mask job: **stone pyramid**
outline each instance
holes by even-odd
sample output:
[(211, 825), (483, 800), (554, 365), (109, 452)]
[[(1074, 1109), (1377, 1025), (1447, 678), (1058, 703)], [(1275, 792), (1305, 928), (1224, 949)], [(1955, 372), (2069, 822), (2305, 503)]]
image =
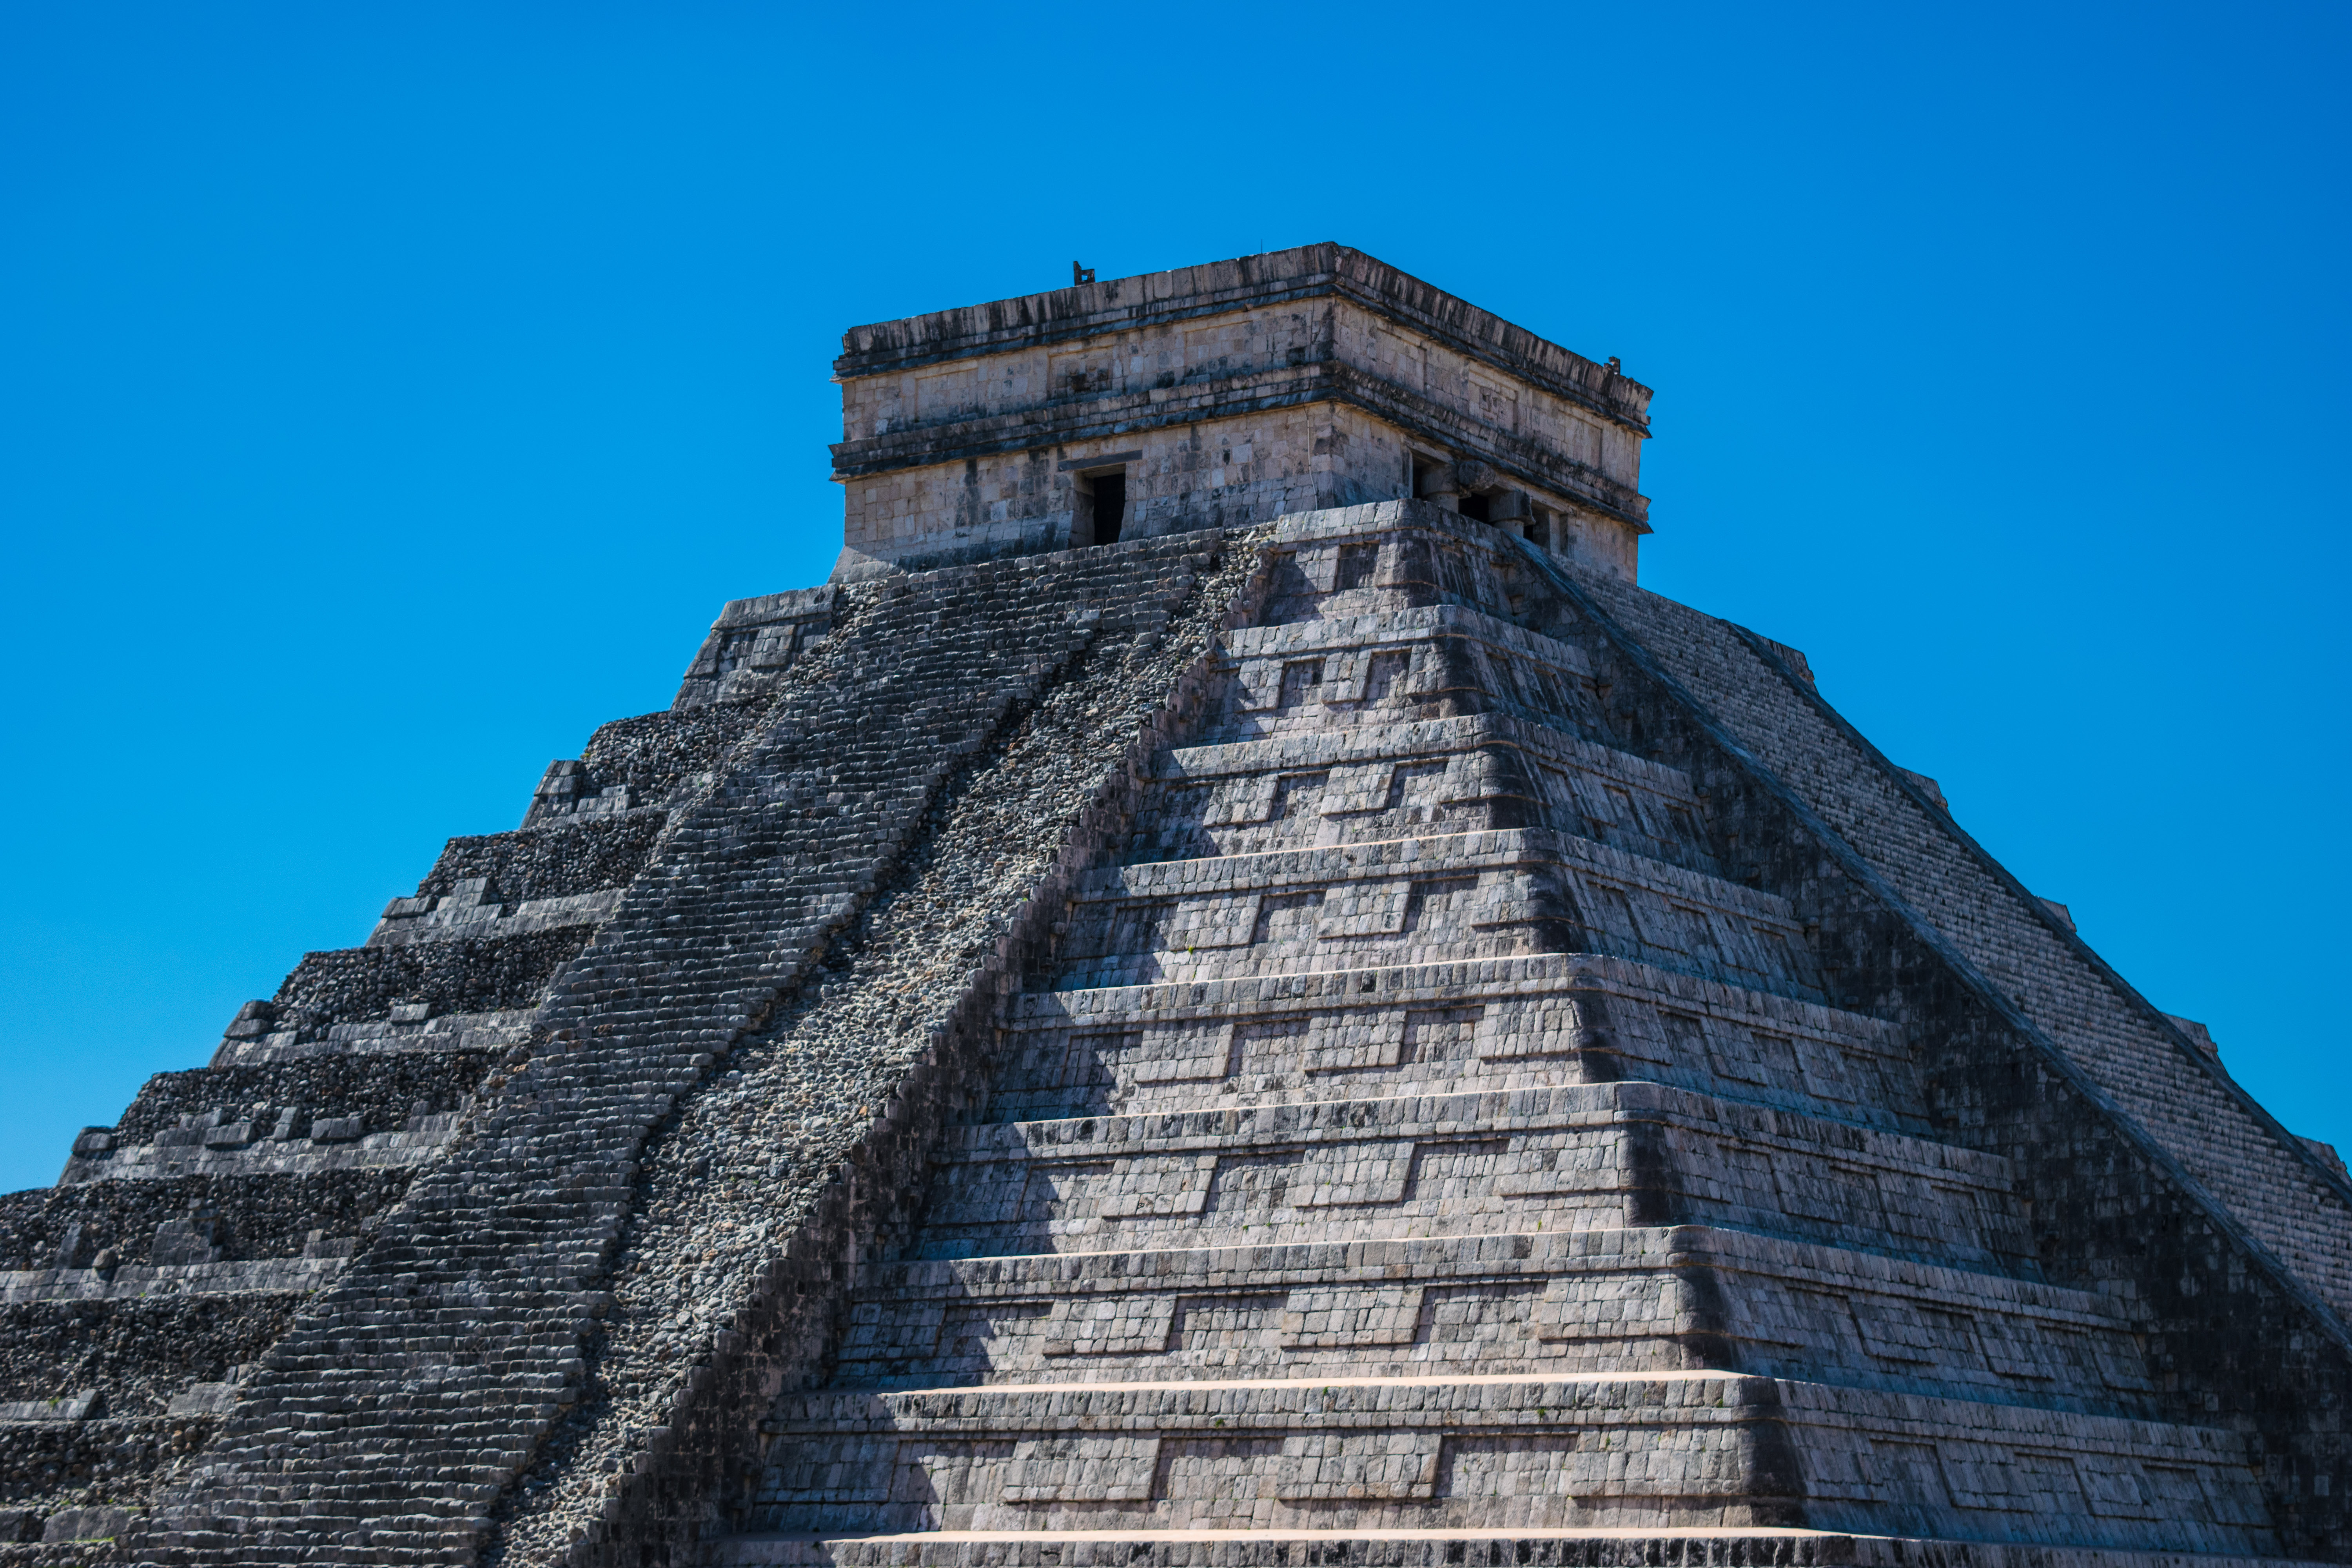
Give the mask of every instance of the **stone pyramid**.
[(154, 1079), (114, 1127), (84, 1132), (58, 1187), (2, 1199), (0, 1562), (849, 1564), (2033, 1563), (2345, 1560), (2352, 1184), (2236, 1088), (2199, 1029), (2158, 1012), (1824, 700), (1801, 654), (1635, 586), (1646, 389), (1342, 247), (1326, 246), (856, 330), (845, 342), (846, 551), (832, 584), (729, 605), (668, 712), (617, 721), (546, 774), (519, 832), (457, 839), (361, 947), (317, 954), (234, 1022), (209, 1068)]

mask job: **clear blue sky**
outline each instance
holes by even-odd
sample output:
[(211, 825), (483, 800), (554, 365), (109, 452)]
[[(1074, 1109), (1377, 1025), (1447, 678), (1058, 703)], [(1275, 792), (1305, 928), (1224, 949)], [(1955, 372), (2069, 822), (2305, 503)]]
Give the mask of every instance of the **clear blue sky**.
[(0, 8), (0, 494), (7, 694), (0, 1188), (52, 1181), (79, 1125), (110, 1122), (149, 1072), (202, 1063), (242, 1000), (269, 994), (303, 950), (354, 944), (453, 835), (515, 826), (541, 769), (608, 719), (661, 708), (721, 601), (820, 581), (839, 542), (829, 361), (845, 325), (1061, 285), (1074, 256), (1111, 277), (1328, 238), (1359, 247), (1655, 386), (1645, 583), (1809, 651), (1826, 694), (1899, 762), (1941, 779), (1960, 820), (2163, 1007), (2208, 1021), (2238, 1076), (2296, 1130), (2352, 1144), (2345, 1014), (2347, 502), (2347, 16), (2343, 5), (1039, 7), (83, 4)]

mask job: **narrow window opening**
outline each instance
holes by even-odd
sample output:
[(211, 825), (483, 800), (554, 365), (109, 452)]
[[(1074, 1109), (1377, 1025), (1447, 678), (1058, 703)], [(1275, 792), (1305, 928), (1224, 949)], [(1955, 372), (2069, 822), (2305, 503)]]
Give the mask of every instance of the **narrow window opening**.
[(1439, 470), (1450, 466), (1448, 460), (1417, 452), (1408, 452), (1407, 459), (1408, 478), (1408, 497), (1415, 499), (1426, 499), (1426, 491), (1437, 476)]

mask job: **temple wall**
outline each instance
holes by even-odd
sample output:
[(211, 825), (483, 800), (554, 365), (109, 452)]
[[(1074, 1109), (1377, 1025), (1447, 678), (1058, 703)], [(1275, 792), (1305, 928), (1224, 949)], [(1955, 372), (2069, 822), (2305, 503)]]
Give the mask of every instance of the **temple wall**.
[[(886, 564), (925, 566), (1071, 548), (1081, 542), (1080, 485), (1087, 471), (1114, 465), (1125, 470), (1128, 508), (1121, 538), (1142, 538), (1207, 528), (1247, 525), (1290, 513), (1406, 498), (1410, 454), (1442, 450), (1362, 410), (1344, 404), (1315, 403), (883, 473), (845, 481), (844, 578)], [(1630, 579), (1636, 574), (1638, 534), (1555, 491), (1529, 489), (1529, 499), (1554, 519), (1551, 548), (1569, 560)]]

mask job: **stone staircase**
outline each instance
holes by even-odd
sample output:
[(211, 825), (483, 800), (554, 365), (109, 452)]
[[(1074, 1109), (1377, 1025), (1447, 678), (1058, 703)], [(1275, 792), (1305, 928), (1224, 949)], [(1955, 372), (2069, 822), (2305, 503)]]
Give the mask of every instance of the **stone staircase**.
[[(323, 992), (363, 991), (387, 961), (476, 942), (478, 950), (563, 935), (571, 950), (532, 994), (541, 997), (446, 1150), (418, 1156), (416, 1178), (343, 1270), (321, 1287), (236, 1393), (200, 1455), (125, 1526), (130, 1556), (155, 1562), (467, 1563), (482, 1553), (499, 1502), (592, 1386), (586, 1358), (614, 1302), (604, 1290), (617, 1239), (640, 1194), (645, 1140), (803, 979), (926, 833), (948, 784), (1088, 651), (1157, 641), (1223, 546), (1220, 536), (1193, 534), (1088, 556), (985, 565), (866, 589), (856, 624), (835, 626), (796, 704), (754, 702), (814, 636), (779, 640), (723, 620), (671, 712), (609, 725), (579, 766), (551, 768), (522, 835), (456, 842), (415, 898), (395, 900), (368, 946), (310, 966)], [(627, 856), (607, 841), (644, 810), (664, 815), (616, 888), (583, 889), (548, 873), (527, 839), (568, 833), (610, 852), (585, 857), (600, 868)], [(337, 1027), (313, 1008), (301, 1026), (258, 1036), (279, 1075), (300, 1067), (312, 1037)], [(394, 1004), (385, 1023), (429, 1030), (433, 1009)], [(844, 1115), (836, 1162), (871, 1117)], [(801, 1180), (821, 1189), (832, 1164), (814, 1155)], [(778, 595), (754, 608), (799, 610), (805, 596)]]
[(937, 1148), (922, 1220), (860, 1273), (828, 1379), (774, 1397), (740, 1532), (709, 1544), (713, 1563), (1463, 1562), (1507, 1536), (1522, 1561), (1870, 1561), (1878, 1537), (1912, 1537), (1909, 1561), (2149, 1561), (2176, 1552), (2274, 1556), (2273, 1522), (2242, 1433), (2186, 1421), (2121, 1298), (2046, 1280), (2011, 1159), (1943, 1138), (1915, 1066), (1920, 1024), (1841, 1009), (1809, 921), (1747, 867), (1716, 803), (1629, 731), (1610, 681), (1565, 612), (1517, 541), (1423, 509), (1364, 508), (1286, 522), (1286, 574), (1254, 624), (1227, 634), (1220, 696), (1192, 742), (1164, 752), (1117, 859), (1078, 878), (1052, 954), (1000, 1008), (998, 1065), (988, 1099)]

